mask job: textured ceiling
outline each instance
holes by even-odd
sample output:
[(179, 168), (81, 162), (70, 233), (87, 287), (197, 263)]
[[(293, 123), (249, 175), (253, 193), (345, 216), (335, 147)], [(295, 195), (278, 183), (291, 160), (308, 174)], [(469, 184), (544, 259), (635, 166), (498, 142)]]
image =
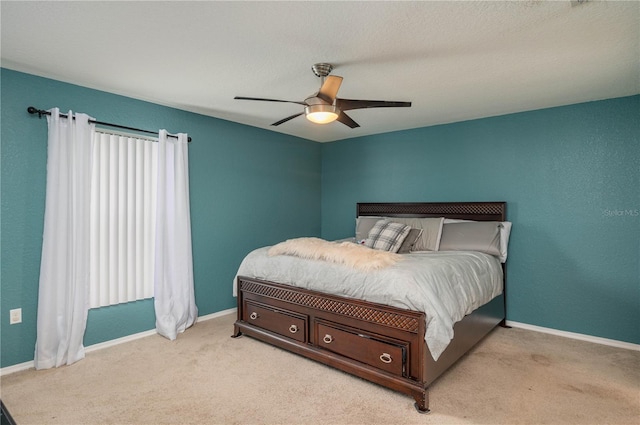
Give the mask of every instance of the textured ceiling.
[[(1, 66), (8, 68), (322, 142), (640, 93), (640, 2), (511, 1), (405, 2), (146, 2), (1, 2)], [(301, 111), (301, 105), (233, 100), (236, 95), (301, 101), (319, 88), (320, 82), (310, 69), (315, 62), (328, 62), (336, 66), (332, 74), (344, 77), (339, 98), (412, 101), (413, 107), (357, 110), (348, 113), (361, 127), (353, 130), (337, 122), (326, 125), (312, 124), (301, 116), (275, 128), (269, 124)], [(44, 109), (58, 105), (33, 105)]]

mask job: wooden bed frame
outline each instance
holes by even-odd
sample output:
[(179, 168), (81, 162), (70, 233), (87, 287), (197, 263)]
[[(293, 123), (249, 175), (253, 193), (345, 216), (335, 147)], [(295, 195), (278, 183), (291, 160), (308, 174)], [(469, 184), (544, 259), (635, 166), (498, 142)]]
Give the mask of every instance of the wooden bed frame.
[[(239, 276), (237, 280), (237, 320), (234, 325), (234, 338), (244, 334), (386, 387), (415, 397), (415, 408), (422, 413), (429, 413), (428, 386), (499, 324), (503, 324), (506, 317), (505, 292), (456, 323), (454, 327), (454, 338), (436, 362), (425, 343), (425, 314), (360, 300), (346, 298), (256, 279)], [(441, 217), (482, 221), (506, 221), (506, 202), (455, 202), (451, 203), (357, 203), (357, 216), (416, 217)]]

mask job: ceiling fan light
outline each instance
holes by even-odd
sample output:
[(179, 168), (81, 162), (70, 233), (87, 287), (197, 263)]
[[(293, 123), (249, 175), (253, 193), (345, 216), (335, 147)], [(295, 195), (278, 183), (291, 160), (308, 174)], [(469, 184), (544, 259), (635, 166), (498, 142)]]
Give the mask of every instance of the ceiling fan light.
[(307, 119), (315, 123), (320, 124), (326, 124), (334, 121), (339, 117), (340, 111), (336, 106), (332, 105), (318, 104), (320, 105), (310, 105), (305, 108), (305, 115)]

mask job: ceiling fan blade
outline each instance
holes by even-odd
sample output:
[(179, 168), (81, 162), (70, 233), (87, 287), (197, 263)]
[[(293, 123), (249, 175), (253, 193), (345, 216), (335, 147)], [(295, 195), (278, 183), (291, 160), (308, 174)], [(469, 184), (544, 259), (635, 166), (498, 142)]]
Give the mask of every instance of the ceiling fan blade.
[(275, 102), (288, 103), (292, 103), (299, 104), (304, 106), (308, 106), (306, 103), (302, 102), (295, 101), (281, 100), (276, 99), (260, 98), (251, 97), (235, 96), (234, 99), (239, 100), (245, 100), (262, 101)]
[(343, 111), (357, 109), (375, 108), (386, 107), (411, 107), (411, 102), (393, 101), (364, 100), (346, 99), (336, 99), (336, 105), (339, 109)]
[(348, 126), (353, 129), (354, 128), (360, 127), (361, 126), (357, 123), (351, 118), (343, 112), (341, 112), (336, 120)]
[(334, 76), (328, 75), (325, 80), (317, 95), (320, 98), (330, 104), (333, 104), (333, 102), (341, 85), (343, 78), (338, 76)]
[(270, 125), (274, 126), (277, 126), (286, 122), (292, 119), (304, 114), (304, 112), (300, 112), (302, 113), (295, 114), (291, 116), (287, 117), (272, 124)]

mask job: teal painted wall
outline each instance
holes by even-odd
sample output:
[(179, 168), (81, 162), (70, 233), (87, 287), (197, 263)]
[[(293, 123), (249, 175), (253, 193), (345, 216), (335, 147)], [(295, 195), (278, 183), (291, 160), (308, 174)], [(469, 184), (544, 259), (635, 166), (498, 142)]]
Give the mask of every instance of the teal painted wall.
[[(0, 306), (1, 368), (32, 360), (35, 341), (37, 293), (44, 208), (47, 122), (25, 113), (28, 106), (87, 112), (98, 119), (147, 129), (166, 128), (171, 132), (188, 132), (194, 141), (190, 146), (191, 203), (196, 301), (202, 316), (235, 306), (230, 284), (241, 259), (250, 249), (296, 236), (348, 237), (353, 231), (356, 201), (414, 201), (507, 200), (509, 219), (514, 222), (508, 266), (509, 320), (640, 344), (640, 96), (602, 101), (378, 135), (322, 144), (60, 82), (1, 69), (1, 268)], [(154, 328), (153, 302), (143, 301), (89, 311), (85, 346)], [(23, 324), (9, 325), (9, 309), (23, 307)]]
[(508, 219), (514, 223), (510, 245), (508, 265), (508, 320), (534, 325), (640, 344), (640, 96), (621, 98), (345, 140), (322, 145), (322, 236), (328, 239), (352, 236), (356, 203), (370, 201), (508, 201)]
[[(13, 71), (1, 69), (1, 279), (0, 296), (1, 367), (33, 360), (36, 333), (37, 294), (43, 226), (46, 167), (47, 122), (25, 112), (29, 105), (45, 109), (57, 106), (63, 111), (85, 112), (99, 120), (152, 130), (164, 128), (171, 132), (187, 132), (193, 138), (189, 154), (195, 293), (200, 316), (235, 307), (235, 300), (232, 296), (232, 281), (238, 266), (246, 253), (255, 248), (295, 236), (320, 236), (320, 187), (321, 145), (310, 141), (107, 93)], [(154, 328), (155, 322), (152, 300), (90, 310), (84, 343), (90, 345)], [(9, 309), (23, 308), (23, 323), (9, 326)]]

